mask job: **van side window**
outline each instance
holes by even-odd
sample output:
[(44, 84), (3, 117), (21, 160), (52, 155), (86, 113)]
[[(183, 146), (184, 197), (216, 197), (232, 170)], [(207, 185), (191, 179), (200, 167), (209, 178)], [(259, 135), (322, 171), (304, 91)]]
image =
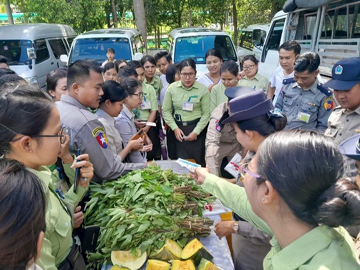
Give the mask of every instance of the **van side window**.
[(359, 12), (360, 4), (353, 4), (355, 5), (344, 6), (331, 9), (330, 7), (327, 11), (324, 19), (323, 26), (321, 34), (321, 39), (335, 39), (360, 38), (360, 16)]
[(34, 41), (35, 45), (36, 57), (35, 64), (41, 63), (42, 62), (50, 58), (49, 52), (46, 43), (45, 39), (39, 39)]
[(73, 37), (68, 38), (70, 37), (66, 38), (66, 39), (68, 43), (68, 47), (71, 48), (72, 43), (74, 39)]
[(269, 38), (267, 43), (265, 47), (265, 56), (264, 60), (266, 57), (266, 55), (269, 50), (275, 50), (277, 51), (280, 45), (281, 38), (285, 21), (285, 17), (284, 19), (280, 19), (274, 22), (269, 33)]
[(245, 31), (240, 35), (242, 35), (241, 40), (240, 46), (249, 50), (252, 50), (254, 46), (253, 45), (253, 32), (251, 31)]
[(62, 40), (63, 39), (55, 39), (51, 40), (48, 40), (48, 41), (50, 45), (54, 55), (56, 59), (59, 59), (61, 54), (67, 54), (67, 49), (66, 51), (65, 45)]

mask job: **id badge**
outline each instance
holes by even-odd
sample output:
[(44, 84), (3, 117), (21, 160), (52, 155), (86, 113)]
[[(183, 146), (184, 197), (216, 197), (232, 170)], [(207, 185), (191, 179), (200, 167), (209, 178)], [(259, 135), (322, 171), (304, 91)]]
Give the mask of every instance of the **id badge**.
[(299, 120), (306, 123), (309, 123), (310, 118), (310, 114), (302, 112), (299, 112), (297, 118), (297, 120)]
[(141, 109), (143, 110), (147, 110), (151, 109), (151, 102), (149, 101), (144, 101), (141, 105)]
[(187, 111), (193, 111), (193, 107), (194, 105), (193, 103), (185, 102), (184, 101), (182, 108), (182, 110)]

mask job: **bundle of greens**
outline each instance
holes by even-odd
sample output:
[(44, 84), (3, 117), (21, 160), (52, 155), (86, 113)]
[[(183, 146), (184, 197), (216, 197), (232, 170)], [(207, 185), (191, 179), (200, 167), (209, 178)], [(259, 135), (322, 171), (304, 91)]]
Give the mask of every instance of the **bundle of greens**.
[(186, 245), (188, 237), (193, 236), (201, 237), (210, 235), (212, 220), (201, 217), (204, 204), (213, 200), (187, 175), (178, 175), (169, 170), (163, 170), (156, 166), (151, 166), (143, 170), (134, 171), (114, 181), (108, 182), (102, 185), (91, 185), (91, 199), (86, 205), (85, 225), (96, 225), (101, 227), (96, 253), (90, 254), (88, 259), (91, 264), (91, 269), (98, 268), (101, 264), (110, 262), (110, 255), (112, 250), (132, 250), (135, 254), (138, 249), (148, 254), (162, 247), (167, 239), (176, 240), (182, 246)]

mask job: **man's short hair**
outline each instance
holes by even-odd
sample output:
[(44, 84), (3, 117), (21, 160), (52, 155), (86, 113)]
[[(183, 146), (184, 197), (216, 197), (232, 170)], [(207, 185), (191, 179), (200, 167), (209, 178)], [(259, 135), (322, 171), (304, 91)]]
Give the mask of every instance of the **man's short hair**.
[(8, 58), (4, 57), (6, 56), (0, 55), (0, 63), (3, 63), (8, 65)]
[(125, 66), (121, 68), (118, 73), (118, 77), (122, 80), (125, 78), (132, 77), (130, 76), (135, 76), (136, 79), (138, 75), (135, 69), (129, 66)]
[(106, 52), (109, 53), (109, 52), (115, 54), (115, 50), (112, 48), (107, 48)]
[(101, 74), (102, 73), (102, 69), (101, 68), (97, 62), (93, 60), (77, 60), (68, 67), (67, 74), (67, 87), (69, 91), (74, 83), (83, 83), (84, 80), (88, 79), (90, 75), (90, 71)]
[(172, 60), (171, 54), (167, 51), (161, 51), (157, 53), (156, 53), (154, 57), (156, 62), (163, 57), (165, 57), (168, 62), (170, 63)]
[(279, 47), (279, 52), (281, 48), (287, 51), (292, 51), (296, 54), (294, 55), (299, 55), (301, 52), (301, 47), (299, 43), (294, 40), (290, 40), (285, 42)]
[(312, 73), (316, 71), (319, 67), (320, 63), (320, 57), (317, 53), (313, 52), (308, 52), (301, 54), (295, 61), (294, 66), (294, 70), (297, 72), (305, 72), (306, 70), (310, 73)]
[(140, 62), (141, 61), (133, 60), (128, 62), (128, 66), (134, 69), (135, 70), (138, 68), (143, 68), (143, 67)]

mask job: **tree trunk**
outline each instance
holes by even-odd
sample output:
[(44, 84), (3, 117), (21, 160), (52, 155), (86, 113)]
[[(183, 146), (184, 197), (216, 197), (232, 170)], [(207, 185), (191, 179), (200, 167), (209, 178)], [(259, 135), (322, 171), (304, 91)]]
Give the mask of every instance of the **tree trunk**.
[(191, 27), (192, 25), (192, 10), (189, 10), (189, 16), (188, 27)]
[(10, 2), (11, 1), (7, 0), (5, 2), (5, 7), (8, 18), (9, 25), (10, 24), (14, 24), (13, 16), (12, 15), (12, 11), (10, 6)]
[(162, 33), (161, 32), (161, 28), (160, 27), (156, 28), (158, 29), (157, 34), (158, 32), (158, 44), (157, 48), (160, 49), (161, 45), (161, 37)]
[(106, 16), (107, 28), (111, 28), (110, 14), (105, 10)]
[(232, 0), (233, 10), (233, 18), (234, 34), (234, 39), (235, 47), (239, 46), (238, 45), (238, 28), (237, 11), (236, 0)]
[(141, 33), (143, 37), (146, 48), (147, 51), (147, 34), (146, 21), (144, 5), (144, 0), (133, 0), (134, 10), (135, 15), (135, 19), (137, 27)]
[(117, 28), (118, 24), (117, 20), (117, 16), (116, 9), (115, 0), (109, 0), (111, 1), (111, 5), (113, 18), (113, 22), (114, 28)]

